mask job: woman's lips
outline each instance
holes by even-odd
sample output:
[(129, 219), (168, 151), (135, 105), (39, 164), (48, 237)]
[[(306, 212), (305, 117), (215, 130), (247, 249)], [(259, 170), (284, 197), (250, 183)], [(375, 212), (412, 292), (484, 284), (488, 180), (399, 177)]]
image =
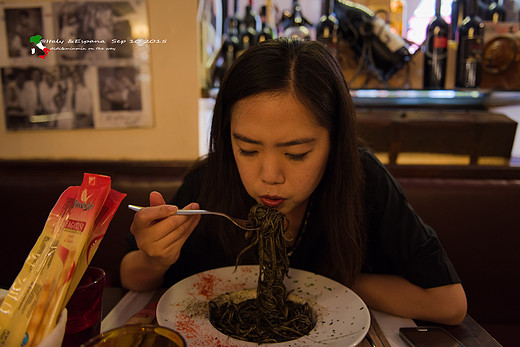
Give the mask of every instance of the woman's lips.
[(262, 203), (268, 207), (273, 208), (279, 207), (285, 200), (284, 198), (276, 196), (261, 196), (260, 199)]

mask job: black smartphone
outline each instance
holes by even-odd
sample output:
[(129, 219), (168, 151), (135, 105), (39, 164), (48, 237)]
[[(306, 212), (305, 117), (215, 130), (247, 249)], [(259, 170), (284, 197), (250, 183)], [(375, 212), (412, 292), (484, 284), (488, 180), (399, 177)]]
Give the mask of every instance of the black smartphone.
[(402, 339), (406, 341), (410, 346), (417, 347), (463, 347), (465, 346), (443, 328), (434, 326), (421, 326), (417, 327), (404, 327), (400, 328), (399, 333)]

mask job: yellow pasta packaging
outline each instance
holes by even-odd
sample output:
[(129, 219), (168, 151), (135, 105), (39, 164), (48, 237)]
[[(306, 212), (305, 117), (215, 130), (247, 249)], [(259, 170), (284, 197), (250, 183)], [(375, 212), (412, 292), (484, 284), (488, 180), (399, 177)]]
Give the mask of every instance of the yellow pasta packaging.
[(42, 232), (25, 261), (23, 266), (8, 292), (0, 308), (0, 346), (35, 346), (50, 333), (80, 280), (102, 239), (112, 218), (125, 195), (112, 189), (110, 177), (102, 175), (85, 173), (81, 186), (73, 186), (66, 189), (61, 195), (49, 215)]

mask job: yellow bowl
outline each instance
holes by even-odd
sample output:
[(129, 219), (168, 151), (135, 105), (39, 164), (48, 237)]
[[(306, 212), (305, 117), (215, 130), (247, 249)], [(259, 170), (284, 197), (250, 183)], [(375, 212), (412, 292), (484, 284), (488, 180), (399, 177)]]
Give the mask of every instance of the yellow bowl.
[(135, 324), (137, 325), (128, 325), (109, 330), (87, 341), (82, 347), (128, 347), (137, 345), (142, 346), (169, 347), (185, 347), (186, 344), (182, 336), (176, 332), (170, 329), (153, 325)]

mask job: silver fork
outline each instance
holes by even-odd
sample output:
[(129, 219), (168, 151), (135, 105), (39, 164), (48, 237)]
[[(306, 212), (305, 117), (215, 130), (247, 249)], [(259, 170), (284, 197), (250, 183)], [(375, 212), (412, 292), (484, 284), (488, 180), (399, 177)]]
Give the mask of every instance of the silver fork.
[[(205, 215), (215, 215), (227, 218), (230, 221), (238, 227), (245, 230), (250, 231), (254, 231), (258, 228), (252, 228), (247, 226), (249, 221), (230, 217), (224, 213), (205, 210), (186, 210), (180, 209), (175, 213), (178, 215), (194, 215), (198, 214)], [(128, 205), (129, 210), (138, 211), (144, 207), (134, 205)]]

